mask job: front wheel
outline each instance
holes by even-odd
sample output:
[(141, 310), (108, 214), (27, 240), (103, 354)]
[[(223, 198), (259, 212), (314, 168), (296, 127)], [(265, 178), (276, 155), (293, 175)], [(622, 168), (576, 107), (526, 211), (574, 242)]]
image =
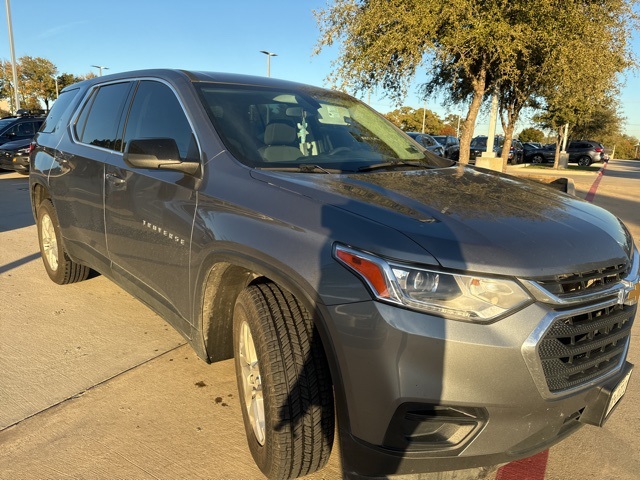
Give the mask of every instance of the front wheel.
[(56, 211), (51, 201), (46, 199), (39, 206), (37, 212), (37, 223), (39, 243), (41, 254), (45, 268), (51, 280), (60, 285), (78, 282), (84, 280), (89, 276), (90, 268), (75, 262), (69, 258), (62, 244), (59, 223)]
[(272, 283), (262, 283), (247, 287), (239, 296), (236, 302), (233, 321), (234, 354), (238, 387), (249, 448), (258, 467), (270, 479), (289, 479), (307, 475), (323, 467), (329, 459), (334, 436), (334, 412), (333, 395), (329, 371), (323, 349), (310, 315), (294, 296)]
[(542, 155), (538, 154), (537, 154), (532, 157), (532, 163), (536, 164), (540, 164), (544, 162), (544, 158)]
[(590, 166), (592, 162), (592, 161), (590, 157), (585, 155), (585, 156), (580, 157), (578, 160), (578, 165), (581, 166)]

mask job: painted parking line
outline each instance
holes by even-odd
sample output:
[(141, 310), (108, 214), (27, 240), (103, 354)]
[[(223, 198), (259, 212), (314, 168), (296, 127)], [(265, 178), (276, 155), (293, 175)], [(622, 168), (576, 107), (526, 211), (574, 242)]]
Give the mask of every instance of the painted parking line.
[(502, 467), (497, 471), (496, 480), (544, 480), (548, 460), (549, 450), (546, 450), (531, 457), (510, 463)]
[(585, 200), (592, 203), (601, 180), (604, 175), (605, 170), (608, 164), (608, 161), (605, 161), (603, 165), (598, 172), (597, 176), (585, 198)]

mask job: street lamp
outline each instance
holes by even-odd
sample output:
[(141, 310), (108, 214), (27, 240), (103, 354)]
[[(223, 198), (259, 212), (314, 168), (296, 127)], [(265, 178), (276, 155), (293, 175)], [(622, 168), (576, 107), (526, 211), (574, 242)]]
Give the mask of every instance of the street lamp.
[(15, 55), (13, 39), (13, 34), (12, 25), (10, 4), (10, 0), (5, 1), (7, 19), (9, 40), (11, 58), (12, 66), (13, 84), (15, 108), (16, 113), (20, 108), (20, 104), (18, 88), (18, 83), (16, 62)]
[(100, 69), (99, 70), (99, 76), (102, 76), (103, 74), (103, 69), (108, 71), (109, 67), (97, 65), (92, 65), (92, 67)]
[(260, 53), (267, 55), (267, 76), (270, 77), (270, 60), (272, 56), (277, 56), (277, 54), (272, 52), (264, 51), (260, 51)]

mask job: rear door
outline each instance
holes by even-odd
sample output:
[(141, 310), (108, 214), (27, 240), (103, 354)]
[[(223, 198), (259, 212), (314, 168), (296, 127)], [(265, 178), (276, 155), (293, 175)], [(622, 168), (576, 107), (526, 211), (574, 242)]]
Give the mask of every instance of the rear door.
[(133, 82), (117, 82), (96, 87), (88, 95), (70, 128), (71, 139), (65, 132), (54, 155), (54, 165), (49, 176), (49, 181), (63, 234), (68, 249), (76, 258), (103, 271), (109, 268), (106, 250), (103, 201), (104, 185), (104, 164), (120, 147), (121, 119)]
[[(192, 226), (197, 202), (196, 186), (198, 178), (174, 171), (133, 168), (124, 163), (122, 154), (109, 159), (105, 173), (105, 219), (108, 250), (114, 272), (123, 276), (166, 308), (183, 319), (190, 319), (189, 257)], [(154, 80), (141, 80), (137, 84), (124, 129), (123, 152), (132, 140), (167, 138), (175, 140), (182, 160), (200, 160), (199, 151), (190, 121), (175, 91), (168, 84)]]

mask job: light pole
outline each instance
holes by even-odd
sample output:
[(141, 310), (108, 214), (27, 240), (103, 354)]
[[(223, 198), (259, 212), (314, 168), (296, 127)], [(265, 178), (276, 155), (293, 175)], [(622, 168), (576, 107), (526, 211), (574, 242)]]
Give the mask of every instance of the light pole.
[(264, 51), (260, 51), (260, 53), (267, 55), (267, 76), (270, 77), (270, 60), (272, 56), (277, 56), (277, 54), (272, 52)]
[(92, 65), (92, 67), (100, 69), (99, 70), (99, 76), (102, 76), (103, 74), (103, 69), (108, 71), (109, 67), (97, 65)]
[(9, 40), (11, 59), (12, 64), (13, 84), (15, 108), (15, 113), (20, 109), (20, 105), (18, 89), (18, 83), (16, 62), (15, 55), (13, 40), (13, 36), (11, 15), (10, 4), (10, 0), (5, 1), (6, 6), (6, 10), (8, 29)]

